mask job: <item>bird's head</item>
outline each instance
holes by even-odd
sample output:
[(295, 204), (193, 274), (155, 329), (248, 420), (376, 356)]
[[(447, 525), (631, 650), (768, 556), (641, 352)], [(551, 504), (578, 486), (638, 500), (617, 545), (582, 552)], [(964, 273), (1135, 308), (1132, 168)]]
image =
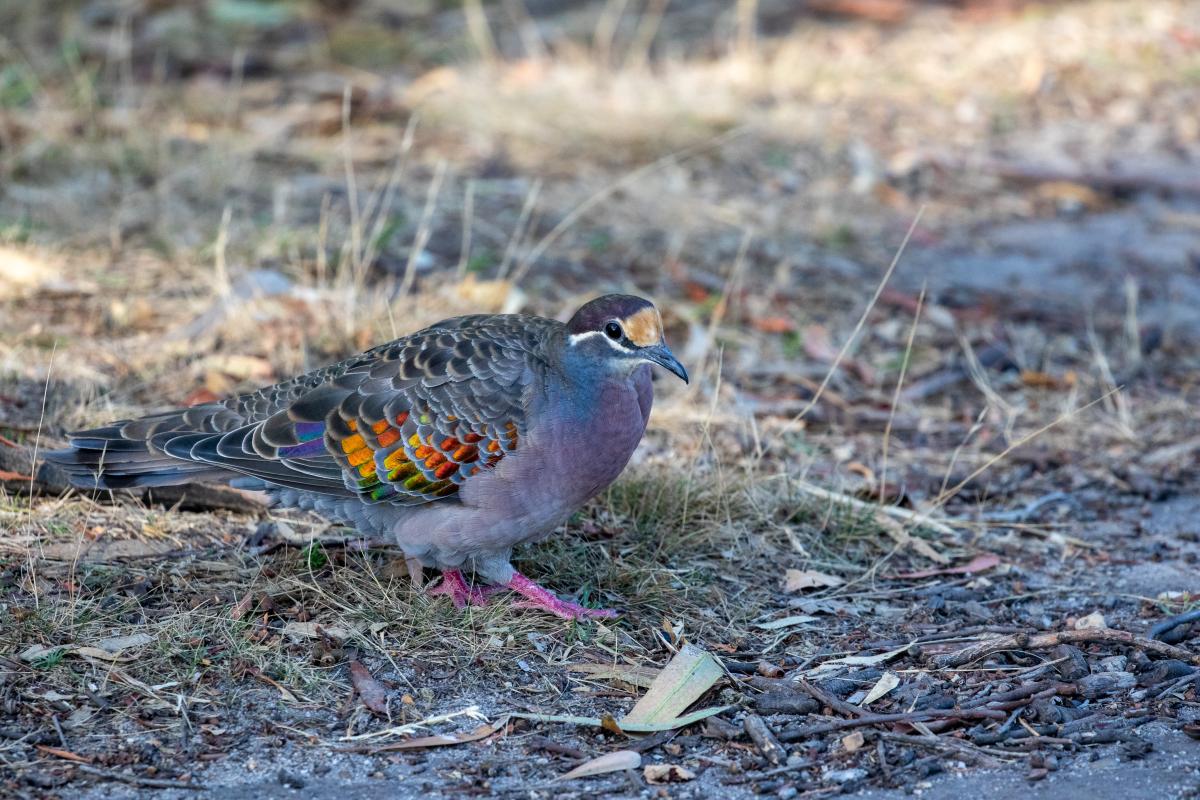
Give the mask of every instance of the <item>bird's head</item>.
[(578, 354), (599, 360), (619, 369), (626, 366), (630, 369), (639, 364), (648, 362), (662, 366), (686, 382), (690, 379), (685, 369), (672, 353), (665, 342), (661, 317), (656, 307), (649, 300), (629, 295), (610, 294), (595, 299), (582, 306), (567, 324), (567, 347)]

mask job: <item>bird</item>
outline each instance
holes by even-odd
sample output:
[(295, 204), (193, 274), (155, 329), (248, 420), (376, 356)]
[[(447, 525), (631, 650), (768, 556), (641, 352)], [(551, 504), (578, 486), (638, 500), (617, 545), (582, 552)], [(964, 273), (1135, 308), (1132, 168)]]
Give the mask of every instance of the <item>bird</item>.
[(621, 474), (644, 434), (653, 403), (652, 368), (656, 364), (688, 383), (688, 372), (665, 343), (661, 313), (649, 299), (608, 293), (582, 305), (566, 323), (530, 314), (479, 314), (450, 318), (339, 362), (249, 393), (68, 434), (68, 447), (45, 455), (64, 470), (73, 486), (92, 490), (144, 488), (213, 480), (265, 492), (275, 506), (313, 511), (373, 539), (393, 539), (407, 558), (441, 571), (441, 581), (428, 592), (449, 597), (457, 607), (483, 603), (506, 588), (516, 594), (516, 607), (540, 609), (567, 620), (617, 616), (613, 610), (591, 608), (560, 598), (513, 568), (510, 557), (515, 546), (544, 539)]

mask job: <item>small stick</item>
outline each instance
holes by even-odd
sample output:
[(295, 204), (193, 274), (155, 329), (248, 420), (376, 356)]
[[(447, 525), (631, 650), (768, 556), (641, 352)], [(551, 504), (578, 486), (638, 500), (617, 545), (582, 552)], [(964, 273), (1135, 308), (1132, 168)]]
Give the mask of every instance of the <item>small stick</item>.
[(1000, 762), (990, 756), (1001, 754), (995, 751), (975, 746), (957, 739), (946, 737), (940, 737), (918, 736), (888, 732), (883, 732), (880, 737), (879, 741), (881, 745), (886, 740), (908, 745), (924, 747), (929, 749), (954, 752), (982, 766), (995, 767), (1000, 766)]
[(1097, 643), (1119, 644), (1194, 664), (1200, 664), (1200, 655), (1165, 643), (1136, 636), (1129, 632), (1111, 629), (1084, 629), (1032, 635), (1022, 633), (989, 638), (949, 654), (937, 657), (934, 662), (940, 667), (960, 667), (989, 655), (1006, 650), (1034, 650), (1049, 649), (1062, 644)]
[(830, 491), (802, 481), (796, 481), (793, 485), (800, 490), (820, 499), (847, 506), (857, 511), (867, 511), (892, 517), (902, 522), (906, 522), (918, 527), (926, 527), (945, 536), (955, 536), (955, 531), (949, 525), (934, 519), (923, 513), (911, 511), (897, 506), (868, 503), (842, 493)]
[(799, 726), (783, 730), (778, 737), (782, 742), (797, 741), (817, 735), (852, 728), (870, 725), (897, 723), (909, 723), (929, 720), (948, 719), (1004, 719), (1007, 715), (1003, 711), (991, 709), (946, 709), (892, 714), (870, 714), (853, 719), (837, 720), (809, 726)]
[[(760, 773), (747, 775), (739, 777), (722, 780), (722, 785), (738, 785), (760, 781), (796, 771), (809, 769), (815, 766), (814, 761), (805, 761), (803, 762), (784, 766)], [(813, 785), (806, 782), (802, 785), (808, 786)]]
[(810, 682), (801, 678), (796, 681), (799, 686), (819, 702), (848, 717), (859, 717), (869, 715), (868, 711), (834, 697)]
[(1159, 640), (1166, 634), (1175, 628), (1190, 623), (1200, 621), (1200, 609), (1196, 609), (1191, 611), (1165, 619), (1152, 627), (1147, 634), (1147, 638), (1153, 640)]
[(961, 705), (966, 708), (989, 706), (994, 703), (1002, 703), (1027, 698), (1055, 685), (1051, 682), (1043, 683), (1035, 682), (1001, 693), (970, 700)]
[(586, 757), (585, 753), (578, 749), (544, 736), (532, 736), (529, 741), (529, 746), (532, 748), (555, 754), (566, 756), (570, 758), (577, 759), (582, 762)]
[(774, 766), (779, 766), (785, 763), (787, 759), (786, 751), (761, 717), (752, 713), (746, 715), (743, 722), (744, 730), (763, 756)]
[(75, 769), (94, 776), (149, 788), (174, 788), (198, 790), (202, 791), (206, 789), (204, 785), (196, 783), (167, 779), (149, 778), (121, 772), (104, 769), (83, 764), (76, 764)]
[(64, 750), (68, 750), (70, 749), (65, 738), (64, 732), (58, 719), (57, 716), (51, 716), (50, 718), (57, 735), (58, 739)]

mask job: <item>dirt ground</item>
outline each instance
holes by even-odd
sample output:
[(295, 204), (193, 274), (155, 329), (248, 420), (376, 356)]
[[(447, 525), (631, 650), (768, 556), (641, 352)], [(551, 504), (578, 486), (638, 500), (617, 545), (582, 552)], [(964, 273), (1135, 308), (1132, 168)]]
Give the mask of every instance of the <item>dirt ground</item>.
[[(1027, 796), (1108, 798), (1200, 796), (1200, 421), (1193, 412), (1200, 338), (1200, 6), (1190, 2), (780, 2), (271, 0), (0, 2), (0, 797), (30, 798), (470, 797)], [(37, 457), (77, 427), (248, 391), (457, 313), (519, 310), (563, 318), (585, 298), (614, 289), (655, 298), (692, 385), (659, 380), (650, 431), (625, 475), (549, 541), (520, 553), (518, 567), (564, 596), (622, 611), (616, 622), (572, 624), (494, 603), (462, 612), (413, 584), (398, 552), (309, 516), (267, 508), (256, 495), (215, 487), (118, 496), (71, 493)], [(719, 670), (676, 686), (714, 716), (645, 733), (620, 728), (631, 709), (696, 651)], [(562, 777), (602, 756), (616, 766), (589, 777)]]

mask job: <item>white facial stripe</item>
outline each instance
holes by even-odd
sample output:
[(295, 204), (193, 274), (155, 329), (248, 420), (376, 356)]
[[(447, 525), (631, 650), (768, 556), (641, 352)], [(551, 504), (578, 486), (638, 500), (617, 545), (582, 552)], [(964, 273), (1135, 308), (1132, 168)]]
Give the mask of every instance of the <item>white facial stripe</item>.
[(589, 331), (582, 333), (568, 336), (568, 342), (569, 346), (575, 346), (580, 342), (591, 337), (600, 337), (614, 349), (620, 352), (626, 353), (630, 351), (616, 340), (612, 339), (600, 331)]

